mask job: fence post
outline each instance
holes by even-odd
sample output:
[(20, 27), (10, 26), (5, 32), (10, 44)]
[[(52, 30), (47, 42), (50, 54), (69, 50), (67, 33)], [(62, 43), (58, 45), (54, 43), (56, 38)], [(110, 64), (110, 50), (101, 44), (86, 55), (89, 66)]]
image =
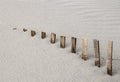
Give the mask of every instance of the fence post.
[(13, 30), (17, 30), (17, 28), (13, 28)]
[(88, 42), (86, 38), (83, 38), (82, 41), (82, 58), (83, 60), (87, 60), (87, 50)]
[(100, 66), (100, 51), (99, 40), (94, 39), (93, 41), (94, 47), (95, 59), (95, 66), (101, 67)]
[(71, 46), (71, 51), (72, 53), (76, 53), (76, 45), (77, 39), (74, 37), (72, 37), (71, 40), (72, 45)]
[(31, 35), (32, 37), (36, 35), (36, 32), (32, 30), (31, 31)]
[(107, 58), (106, 62), (107, 68), (107, 74), (112, 76), (112, 58), (113, 46), (113, 41), (108, 41), (107, 48)]
[(46, 32), (41, 32), (41, 37), (42, 39), (46, 38)]
[(55, 33), (51, 33), (51, 40), (50, 40), (53, 45), (56, 41), (56, 34)]
[(60, 36), (60, 46), (61, 48), (65, 48), (65, 44), (66, 38), (65, 36)]
[(23, 27), (23, 31), (26, 32), (28, 30), (24, 28)]

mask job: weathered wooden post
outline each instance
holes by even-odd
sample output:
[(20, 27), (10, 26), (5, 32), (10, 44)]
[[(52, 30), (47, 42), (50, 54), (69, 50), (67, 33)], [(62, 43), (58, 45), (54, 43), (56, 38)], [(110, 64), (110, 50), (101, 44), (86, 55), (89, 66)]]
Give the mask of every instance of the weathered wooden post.
[(81, 57), (83, 60), (87, 60), (87, 52), (88, 42), (86, 38), (83, 38), (82, 41), (82, 57)]
[(56, 34), (55, 33), (51, 33), (51, 40), (50, 40), (53, 45), (56, 41)]
[(95, 66), (101, 67), (100, 66), (100, 49), (99, 44), (99, 40), (94, 39), (93, 42), (94, 46), (95, 58)]
[(42, 39), (46, 38), (46, 32), (41, 32), (41, 37)]
[(13, 28), (13, 30), (17, 30), (17, 28)]
[(61, 48), (65, 48), (65, 44), (66, 38), (65, 36), (60, 36), (60, 46)]
[(113, 46), (113, 41), (108, 41), (107, 48), (107, 58), (106, 62), (107, 68), (107, 74), (112, 76), (112, 58)]
[(71, 40), (72, 45), (71, 46), (71, 51), (72, 53), (76, 53), (76, 45), (77, 39), (74, 37), (72, 37)]
[(28, 30), (24, 28), (23, 27), (23, 31), (26, 32)]
[(32, 37), (36, 35), (36, 32), (32, 30), (31, 31), (31, 35)]

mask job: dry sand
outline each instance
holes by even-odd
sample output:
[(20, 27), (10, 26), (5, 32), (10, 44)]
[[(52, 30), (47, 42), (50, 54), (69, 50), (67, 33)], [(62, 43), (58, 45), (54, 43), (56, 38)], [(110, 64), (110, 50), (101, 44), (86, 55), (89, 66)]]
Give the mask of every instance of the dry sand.
[[(120, 82), (120, 57), (119, 53), (120, 49), (120, 10), (120, 0), (0, 0), (0, 57), (0, 82)], [(113, 56), (113, 75), (112, 77), (106, 74), (106, 68), (105, 64), (106, 58), (106, 54), (107, 40), (113, 40), (114, 47)], [(94, 58), (93, 39), (100, 39), (101, 63), (101, 68), (94, 67)], [(89, 45), (88, 46), (88, 55), (89, 59), (87, 61), (83, 61), (80, 57), (81, 53), (81, 41), (82, 37), (87, 37)], [(71, 45), (70, 47), (71, 36), (78, 37), (77, 48), (77, 53), (73, 55), (70, 51)], [(59, 46), (60, 41), (58, 37), (64, 34), (67, 38), (67, 45), (65, 49), (61, 49)], [(50, 33), (53, 32), (57, 34), (57, 40), (56, 44), (51, 44), (49, 40), (50, 40)], [(41, 30), (47, 32), (47, 38), (43, 40), (41, 39), (40, 34)], [(37, 31), (37, 34), (34, 38), (30, 37), (30, 29)], [(26, 28), (29, 30), (24, 33), (21, 28)], [(17, 30), (13, 30), (13, 28), (17, 28)]]

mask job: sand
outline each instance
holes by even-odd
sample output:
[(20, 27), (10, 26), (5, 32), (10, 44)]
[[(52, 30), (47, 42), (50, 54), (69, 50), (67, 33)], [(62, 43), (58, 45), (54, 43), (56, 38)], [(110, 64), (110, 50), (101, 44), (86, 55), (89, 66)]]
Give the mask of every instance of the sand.
[[(0, 38), (1, 36), (0, 43), (0, 82), (89, 82), (120, 82), (120, 57), (119, 53), (120, 49), (119, 50), (120, 45), (119, 41), (120, 29), (120, 9), (119, 0), (33, 0), (0, 0)], [(106, 44), (108, 40), (113, 40), (113, 46), (114, 44), (113, 53), (113, 76), (106, 75), (106, 52), (107, 44)], [(93, 39), (100, 39), (101, 64), (100, 68), (94, 66), (94, 56)], [(81, 52), (81, 41), (82, 37), (88, 38), (88, 60), (84, 61), (80, 58)], [(77, 52), (78, 53), (74, 54), (70, 52), (71, 48), (71, 36), (77, 37)], [(61, 35), (66, 36), (67, 45), (65, 49), (60, 49), (60, 41), (59, 39)], [(50, 33), (52, 32), (57, 34), (57, 41), (54, 45), (50, 43)], [(46, 39), (41, 39), (41, 31), (46, 31), (47, 35)], [(35, 30), (38, 34), (34, 37), (30, 36), (30, 30)], [(28, 30), (27, 32), (23, 32), (21, 28), (27, 28)], [(17, 28), (17, 30), (13, 30), (13, 28)]]

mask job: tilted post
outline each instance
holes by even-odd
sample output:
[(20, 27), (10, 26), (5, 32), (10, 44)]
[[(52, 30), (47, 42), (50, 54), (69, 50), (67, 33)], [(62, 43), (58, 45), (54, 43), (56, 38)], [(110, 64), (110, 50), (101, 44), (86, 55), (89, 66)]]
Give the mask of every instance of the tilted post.
[(107, 58), (106, 62), (107, 68), (107, 74), (112, 76), (112, 59), (113, 47), (113, 41), (108, 41), (107, 48)]
[(65, 36), (60, 36), (60, 46), (61, 48), (65, 48), (65, 44), (66, 38)]
[(41, 32), (41, 37), (42, 39), (46, 38), (46, 32)]
[(56, 41), (56, 34), (55, 33), (51, 33), (51, 40), (50, 40), (53, 45)]
[(95, 66), (101, 67), (100, 66), (100, 51), (99, 40), (94, 39), (93, 41), (94, 47), (95, 59)]
[(33, 38), (36, 34), (36, 32), (32, 30), (31, 31), (31, 35)]
[(76, 46), (77, 38), (73, 37), (71, 39), (72, 46), (71, 44), (71, 51), (72, 53), (76, 53)]
[(84, 60), (87, 60), (87, 53), (88, 41), (86, 38), (83, 38), (82, 41), (82, 57), (80, 57)]

